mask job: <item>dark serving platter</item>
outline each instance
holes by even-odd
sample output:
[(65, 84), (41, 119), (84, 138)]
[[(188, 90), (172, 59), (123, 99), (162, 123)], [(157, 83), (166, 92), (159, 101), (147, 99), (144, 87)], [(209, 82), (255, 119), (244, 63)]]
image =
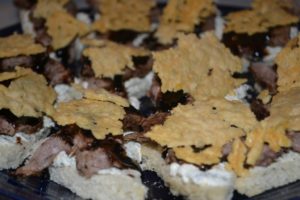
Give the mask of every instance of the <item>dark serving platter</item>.
[[(10, 175), (10, 173), (6, 171), (2, 171), (0, 174), (0, 199), (3, 200), (64, 200), (72, 199), (73, 200), (82, 200), (82, 199), (64, 187), (59, 185), (54, 182), (49, 180), (47, 174), (37, 177), (29, 177), (25, 178), (17, 177)], [(300, 200), (300, 181), (278, 188), (272, 190), (264, 193), (260, 195), (250, 198), (235, 193), (232, 200)], [(184, 198), (172, 195), (167, 187), (165, 187), (163, 181), (157, 176), (155, 172), (149, 171), (143, 171), (142, 174), (142, 180), (145, 185), (149, 187), (148, 200), (183, 200)]]
[[(45, 173), (39, 176), (29, 177), (16, 177), (9, 171), (3, 170), (5, 171), (0, 171), (0, 200), (70, 200), (68, 199), (77, 200), (83, 200), (68, 189), (50, 180), (49, 179), (49, 175)], [(300, 200), (300, 181), (298, 181), (293, 183), (271, 190), (259, 195), (250, 198), (235, 192), (232, 200)], [(175, 196), (171, 194), (169, 188), (165, 186), (163, 181), (154, 171), (142, 171), (142, 182), (149, 188), (147, 200), (184, 200), (184, 198), (180, 196)], [(21, 25), (17, 24), (0, 30), (0, 37), (7, 36), (14, 33), (22, 33)], [(221, 10), (223, 14), (227, 13), (234, 10), (238, 10), (241, 8), (226, 7), (222, 7)]]

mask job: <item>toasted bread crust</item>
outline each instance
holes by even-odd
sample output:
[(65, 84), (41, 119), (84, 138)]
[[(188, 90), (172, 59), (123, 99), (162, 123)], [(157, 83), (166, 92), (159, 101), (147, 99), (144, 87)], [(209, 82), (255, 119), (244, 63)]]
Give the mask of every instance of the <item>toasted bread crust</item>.
[(261, 193), (267, 190), (277, 187), (282, 186), (300, 179), (300, 170), (299, 172), (300, 164), (300, 154), (293, 152), (289, 152), (278, 159), (278, 160), (267, 167), (256, 167), (250, 170), (249, 176), (239, 178), (237, 179), (235, 187), (238, 192), (245, 195), (249, 196), (253, 196)]
[(172, 193), (176, 195), (180, 194), (191, 200), (227, 200), (231, 199), (233, 192), (233, 182), (228, 181), (228, 185), (216, 186), (209, 185), (203, 184), (185, 183), (181, 177), (175, 176), (170, 176), (170, 169), (169, 165), (165, 163), (165, 162), (161, 156), (161, 153), (153, 148), (145, 146), (142, 146), (142, 169), (153, 170), (165, 181), (165, 183), (169, 186)]

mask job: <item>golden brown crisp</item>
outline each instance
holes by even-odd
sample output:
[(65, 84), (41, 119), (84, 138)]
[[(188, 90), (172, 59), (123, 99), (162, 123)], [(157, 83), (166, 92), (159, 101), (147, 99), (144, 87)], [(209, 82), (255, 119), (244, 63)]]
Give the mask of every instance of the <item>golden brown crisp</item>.
[(52, 15), (47, 18), (46, 25), (48, 29), (47, 31), (50, 36), (52, 37), (52, 41), (51, 45), (54, 49), (55, 50), (60, 49), (67, 46), (68, 45), (74, 40), (76, 36), (82, 36), (88, 33), (89, 31), (89, 27), (84, 23), (76, 19), (65, 11), (57, 11), (59, 12), (54, 12)]
[(267, 143), (272, 151), (277, 152), (278, 152), (283, 148), (287, 148), (291, 146), (291, 140), (287, 137), (286, 133), (286, 129), (285, 129), (287, 125), (285, 123), (274, 125), (270, 122), (268, 121), (264, 121), (266, 122), (261, 123), (254, 131), (247, 135), (246, 142), (246, 144), (249, 149), (246, 162), (250, 165), (255, 165), (259, 158), (260, 158), (263, 151), (263, 147), (265, 143)]
[(12, 80), (9, 86), (7, 87), (0, 85), (0, 109), (4, 108), (9, 109), (12, 113), (18, 117), (23, 116), (35, 117), (39, 117), (45, 114), (51, 115), (53, 112), (53, 105), (56, 98), (56, 94), (53, 88), (49, 87), (45, 78), (41, 75), (39, 75), (31, 71), (30, 73)]
[(179, 0), (170, 0), (164, 10), (160, 22), (158, 29), (155, 35), (161, 43), (166, 44), (172, 43), (172, 42), (176, 37), (178, 32), (193, 32), (195, 25), (200, 23), (204, 21), (208, 17), (214, 14), (216, 10), (215, 6), (212, 0), (185, 0), (187, 1)]
[(192, 105), (180, 105), (173, 109), (171, 114), (164, 123), (163, 125), (157, 125), (152, 128), (152, 130), (145, 135), (163, 146), (173, 147), (194, 145), (198, 147), (202, 147), (206, 145), (211, 145), (222, 146), (234, 138), (244, 135), (248, 132), (250, 132), (257, 122), (254, 115), (250, 110), (248, 106), (240, 102), (230, 102), (224, 99), (214, 99), (207, 101), (197, 101)]
[(243, 176), (247, 175), (248, 171), (244, 168), (244, 164), (246, 157), (247, 149), (244, 143), (238, 138), (233, 142), (232, 149), (232, 150), (228, 157), (228, 165), (229, 169), (233, 170), (238, 176)]
[(8, 72), (4, 72), (0, 73), (0, 82), (3, 81), (14, 79), (27, 75), (33, 72), (30, 69), (22, 67), (17, 67), (19, 66), (15, 67), (15, 71)]
[(277, 83), (279, 92), (282, 91), (288, 90), (294, 87), (300, 86), (300, 75), (299, 77), (300, 71), (300, 46), (299, 48), (300, 42), (300, 35), (296, 38), (295, 38), (289, 42), (285, 48), (278, 54), (275, 60), (277, 67), (278, 78)]
[(115, 31), (122, 30), (122, 29), (138, 31), (144, 32), (145, 31), (150, 31), (150, 25), (151, 25), (149, 16), (151, 8), (155, 6), (155, 1), (151, 0), (100, 0), (99, 8), (101, 15), (100, 19), (96, 21), (93, 25), (94, 30), (101, 32), (106, 32), (110, 30)]
[(1, 38), (0, 39), (0, 58), (13, 57), (21, 55), (33, 55), (45, 52), (46, 49), (41, 45), (36, 43), (35, 44), (34, 38), (30, 35), (25, 35), (27, 34), (22, 35), (16, 34), (7, 37)]
[(195, 99), (205, 99), (211, 97), (223, 97), (240, 84), (242, 82), (234, 80), (232, 77), (233, 72), (242, 70), (242, 65), (240, 59), (231, 54), (230, 50), (226, 48), (223, 44), (219, 42), (212, 32), (210, 32), (203, 35), (202, 39), (198, 39), (194, 34), (187, 35), (181, 34), (178, 39), (178, 44), (176, 47), (163, 51), (153, 53), (154, 61), (153, 70), (157, 73), (161, 80), (162, 84), (161, 88), (162, 92), (183, 90), (184, 91), (191, 94)]
[(111, 93), (104, 89), (100, 88), (98, 89), (89, 89), (83, 90), (83, 93), (84, 97), (88, 99), (102, 101), (115, 103), (117, 105), (124, 107), (128, 107), (129, 105), (128, 100), (122, 97)]
[(65, 10), (64, 7), (69, 1), (70, 0), (38, 0), (38, 1), (35, 8), (33, 12), (33, 16), (36, 18), (46, 18), (52, 15), (54, 12), (61, 11)]
[(267, 32), (269, 28), (279, 26), (283, 26), (297, 23), (299, 21), (298, 17), (291, 14), (287, 12), (284, 8), (283, 4), (279, 3), (279, 0), (257, 0), (253, 2), (252, 10), (245, 10), (231, 13), (226, 16), (227, 23), (224, 32), (233, 32), (243, 34), (254, 35), (252, 34), (258, 33)]
[(300, 103), (300, 87), (295, 87), (287, 91), (281, 92), (274, 96), (270, 108), (270, 116), (258, 124), (253, 131), (247, 134), (245, 143), (249, 149), (247, 156), (247, 164), (251, 165), (255, 165), (257, 161), (260, 157), (262, 153), (264, 144), (267, 143), (272, 151), (279, 152), (282, 148), (286, 148), (291, 147), (292, 143), (290, 139), (286, 134), (286, 130), (293, 130), (295, 131), (300, 130)]
[(60, 125), (76, 124), (80, 127), (84, 129), (91, 130), (94, 136), (98, 139), (104, 139), (107, 134), (118, 135), (123, 133), (122, 128), (122, 120), (125, 114), (123, 107), (110, 102), (99, 101), (88, 99), (80, 99), (58, 104), (56, 111), (53, 115), (54, 120)]
[(283, 92), (279, 92), (278, 94), (274, 96), (271, 104), (270, 113), (271, 116), (266, 120), (271, 121), (267, 123), (274, 125), (272, 126), (275, 126), (283, 122), (287, 121), (288, 123), (288, 129), (291, 130), (300, 130), (300, 87), (295, 87)]
[[(91, 66), (94, 72), (96, 77), (112, 77), (117, 74), (123, 74), (123, 70), (127, 67), (131, 69), (134, 69), (132, 58), (134, 56), (142, 56), (149, 55), (149, 52), (143, 49), (137, 48), (133, 48), (123, 45), (118, 44), (111, 42), (104, 42), (104, 46), (101, 46), (98, 41), (97, 46), (99, 43), (100, 47), (91, 47), (87, 48), (83, 51), (83, 55), (87, 57), (91, 60)], [(92, 43), (95, 44), (95, 41)]]
[(219, 163), (222, 156), (222, 152), (221, 147), (217, 146), (211, 146), (213, 147), (209, 147), (199, 152), (195, 152), (192, 147), (179, 147), (173, 148), (177, 158), (185, 161), (191, 163), (198, 165), (211, 165)]

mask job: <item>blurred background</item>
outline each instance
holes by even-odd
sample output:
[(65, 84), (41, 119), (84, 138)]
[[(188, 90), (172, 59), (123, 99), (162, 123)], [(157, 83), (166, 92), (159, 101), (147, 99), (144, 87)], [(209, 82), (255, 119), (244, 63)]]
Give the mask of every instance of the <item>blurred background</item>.
[[(19, 20), (18, 19), (18, 13), (16, 9), (14, 8), (13, 4), (13, 0), (0, 0), (0, 29), (16, 24)], [(250, 4), (251, 0), (215, 0), (216, 3), (220, 5), (227, 6), (247, 7)], [(86, 7), (85, 0), (75, 0), (77, 5), (79, 8), (83, 8)], [(167, 1), (165, 0), (158, 0), (161, 1)]]

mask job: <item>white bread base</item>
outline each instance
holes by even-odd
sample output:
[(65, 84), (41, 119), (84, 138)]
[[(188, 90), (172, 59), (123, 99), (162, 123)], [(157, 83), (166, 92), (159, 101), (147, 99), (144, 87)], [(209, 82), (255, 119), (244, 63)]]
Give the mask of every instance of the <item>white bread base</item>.
[[(14, 169), (21, 165), (24, 160), (31, 155), (34, 150), (32, 147), (39, 141), (44, 138), (50, 133), (50, 129), (46, 128), (42, 129), (38, 132), (30, 135), (27, 135), (23, 133), (18, 133), (13, 137), (4, 135), (0, 136), (0, 170), (7, 169)], [(17, 137), (21, 138), (21, 142), (19, 145), (17, 142)]]
[[(153, 148), (142, 145), (142, 168), (146, 170), (152, 170), (156, 172), (164, 181), (170, 188), (171, 192), (176, 195), (180, 194), (191, 200), (228, 200), (232, 198), (234, 187), (234, 181), (228, 181), (228, 185), (222, 185), (218, 186), (214, 185), (209, 185), (204, 183), (202, 184), (197, 184), (189, 182), (189, 183), (184, 182), (181, 177), (175, 176), (170, 176), (170, 165), (167, 164), (161, 156), (161, 153)], [(217, 182), (217, 177), (216, 180)]]
[(289, 153), (282, 155), (278, 160), (267, 167), (256, 167), (250, 170), (250, 174), (248, 176), (239, 178), (237, 179), (235, 188), (239, 193), (244, 194), (248, 196), (253, 196), (261, 193), (267, 190), (277, 187), (282, 186), (300, 179), (300, 154), (295, 152), (289, 152)]
[(14, 169), (18, 167), (22, 162), (25, 158), (27, 153), (25, 152), (26, 150), (26, 146), (28, 146), (23, 144), (23, 145), (10, 142), (4, 143), (1, 142), (3, 139), (1, 135), (0, 140), (0, 170), (7, 169)]
[[(121, 170), (121, 174), (97, 174), (88, 179), (80, 175), (77, 170), (75, 164), (67, 165), (61, 165), (59, 166), (54, 164), (49, 168), (50, 178), (53, 181), (66, 187), (81, 197), (86, 199), (101, 200), (144, 200), (146, 196), (147, 192), (147, 188), (142, 184), (140, 177), (135, 175), (131, 176)], [(138, 171), (134, 171), (135, 173), (140, 175)]]

